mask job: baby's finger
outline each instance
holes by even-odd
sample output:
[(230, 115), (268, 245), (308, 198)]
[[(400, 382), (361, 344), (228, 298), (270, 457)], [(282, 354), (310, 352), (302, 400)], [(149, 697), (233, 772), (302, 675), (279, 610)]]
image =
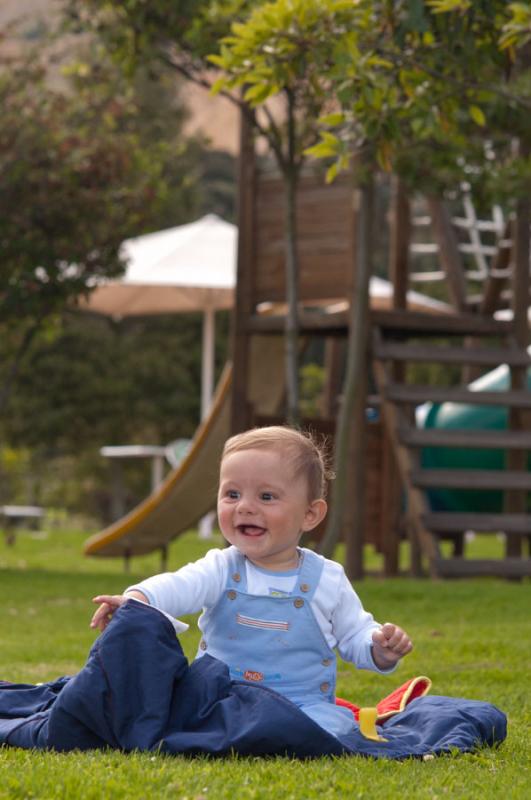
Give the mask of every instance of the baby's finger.
[(397, 626), (391, 626), (395, 629), (387, 636), (387, 645), (390, 649), (394, 649), (399, 646), (404, 636), (407, 636), (401, 628)]
[(90, 627), (94, 629), (100, 626), (100, 621), (104, 618), (98, 610), (93, 616), (91, 619), (90, 623)]
[(377, 644), (384, 648), (388, 648), (388, 641), (383, 632), (382, 629), (373, 631), (372, 635), (372, 639), (373, 643)]
[(115, 605), (117, 596), (113, 595), (98, 595), (92, 598), (92, 602), (98, 604), (107, 603), (110, 605)]
[(413, 649), (413, 645), (409, 636), (404, 632), (403, 637), (398, 645), (402, 654), (404, 655), (409, 652)]
[(385, 623), (380, 629), (373, 632), (372, 637), (373, 642), (379, 645), (384, 648), (390, 648), (390, 640), (394, 634), (396, 626), (390, 623)]
[(112, 614), (112, 607), (107, 603), (102, 603), (99, 608), (95, 612), (90, 623), (90, 627), (93, 628), (100, 627), (101, 631), (105, 628), (108, 623), (110, 615)]
[(400, 630), (400, 637), (393, 637), (394, 640), (391, 646), (392, 651), (402, 656), (409, 652), (412, 648), (412, 644), (410, 639), (408, 635), (404, 632)]
[(381, 631), (388, 644), (390, 642), (398, 629), (397, 626), (392, 623), (387, 622), (381, 627)]

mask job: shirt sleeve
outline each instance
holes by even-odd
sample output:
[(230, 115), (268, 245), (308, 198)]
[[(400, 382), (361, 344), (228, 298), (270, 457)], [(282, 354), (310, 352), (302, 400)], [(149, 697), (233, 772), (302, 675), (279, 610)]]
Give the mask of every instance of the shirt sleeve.
[(379, 623), (375, 621), (372, 615), (364, 609), (360, 600), (346, 576), (342, 567), (340, 567), (339, 583), (337, 601), (332, 613), (332, 623), (339, 654), (343, 660), (353, 663), (359, 668), (387, 674), (396, 670), (396, 665), (384, 670), (380, 669), (374, 661), (372, 651), (372, 633), (381, 627)]
[(162, 573), (151, 577), (126, 589), (125, 593), (134, 590), (141, 591), (147, 598), (150, 604), (174, 617), (198, 612), (204, 608), (215, 605), (226, 583), (228, 566), (226, 551), (214, 549), (208, 552), (204, 558), (186, 565), (175, 572)]

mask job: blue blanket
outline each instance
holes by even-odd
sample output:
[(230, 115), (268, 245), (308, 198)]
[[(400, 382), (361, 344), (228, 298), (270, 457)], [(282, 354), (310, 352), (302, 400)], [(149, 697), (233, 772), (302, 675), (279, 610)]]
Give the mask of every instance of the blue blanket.
[(506, 716), (494, 706), (483, 702), (436, 696), (418, 698), (378, 729), (387, 742), (367, 740), (358, 729), (340, 739), (328, 734), (284, 697), (266, 688), (230, 680), (226, 666), (208, 655), (188, 665), (170, 621), (153, 608), (130, 601), (117, 612), (105, 632), (95, 641), (86, 664), (77, 675), (37, 686), (0, 682), (0, 743), (17, 747), (68, 751), (110, 747), (125, 751), (142, 750), (191, 755), (198, 754), (285, 755), (302, 758), (326, 755), (354, 754), (397, 759), (452, 750), (469, 751), (480, 745), (495, 745), (506, 737)]

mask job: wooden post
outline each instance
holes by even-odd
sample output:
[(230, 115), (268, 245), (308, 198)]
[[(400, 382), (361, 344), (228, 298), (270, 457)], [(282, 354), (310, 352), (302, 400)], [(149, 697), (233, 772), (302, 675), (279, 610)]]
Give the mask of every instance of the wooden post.
[(324, 356), (325, 374), (325, 379), (323, 395), (323, 415), (328, 419), (336, 418), (338, 411), (337, 403), (340, 392), (341, 382), (345, 352), (345, 341), (341, 338), (328, 336), (325, 341), (325, 352)]
[[(406, 309), (409, 265), (409, 249), (411, 233), (411, 218), (409, 201), (403, 184), (397, 176), (393, 176), (391, 188), (389, 272), (389, 276), (393, 287), (393, 298), (392, 305), (394, 309)], [(392, 441), (384, 428), (383, 443), (384, 449), (382, 483), (382, 537), (384, 560), (384, 574), (388, 576), (396, 575), (399, 570), (399, 557), (402, 486), (394, 456)], [(405, 375), (405, 365), (401, 362), (395, 362), (392, 366), (393, 382), (403, 382)]]
[[(479, 308), (479, 313), (485, 316), (492, 316), (499, 306), (502, 292), (507, 283), (507, 277), (502, 276), (509, 267), (511, 256), (511, 246), (510, 242), (511, 232), (511, 223), (507, 222), (502, 238), (498, 241), (498, 249), (492, 261), (489, 275), (484, 285), (483, 294)], [(461, 372), (463, 383), (470, 383), (482, 374), (481, 368), (476, 365), (464, 365)], [(477, 337), (470, 336), (464, 338), (464, 346), (473, 350), (477, 345)]]
[(458, 310), (466, 310), (466, 286), (463, 263), (458, 247), (457, 239), (448, 210), (444, 204), (437, 198), (430, 195), (427, 200), (432, 222), (432, 228), (435, 240), (438, 246), (441, 264), (446, 274), (451, 303)]
[(411, 234), (411, 220), (410, 203), (403, 184), (397, 176), (393, 176), (391, 190), (390, 245), (389, 273), (393, 287), (393, 308), (404, 310), (407, 306), (407, 298), (409, 263), (409, 250)]
[(241, 112), (241, 137), (238, 177), (238, 238), (237, 261), (237, 281), (235, 303), (232, 320), (233, 385), (232, 389), (231, 434), (247, 429), (251, 423), (251, 413), (247, 392), (249, 380), (249, 338), (248, 321), (254, 309), (252, 272), (254, 250), (253, 246), (255, 221), (254, 204), (255, 169), (252, 124), (247, 113)]
[(511, 223), (507, 222), (502, 239), (498, 243), (498, 249), (493, 259), (491, 266), (491, 274), (487, 279), (484, 288), (483, 296), (480, 307), (480, 313), (487, 315), (491, 315), (496, 311), (499, 305), (501, 293), (507, 282), (507, 278), (498, 276), (500, 272), (502, 273), (509, 268), (511, 256)]
[[(515, 340), (519, 347), (526, 348), (529, 343), (529, 329), (528, 314), (530, 291), (529, 267), (530, 263), (530, 242), (531, 202), (528, 195), (517, 200), (516, 216), (514, 224), (513, 247), (512, 304)], [(505, 494), (504, 511), (511, 513), (525, 513), (527, 509), (527, 493), (520, 491), (510, 491)], [(527, 453), (523, 450), (513, 450), (506, 453), (506, 465), (508, 470), (526, 470)], [(527, 380), (527, 369), (520, 367), (510, 367), (511, 389), (525, 389)], [(522, 538), (508, 533), (506, 543), (506, 557), (519, 557), (522, 553)], [(525, 431), (524, 412), (520, 409), (509, 409), (509, 430)]]

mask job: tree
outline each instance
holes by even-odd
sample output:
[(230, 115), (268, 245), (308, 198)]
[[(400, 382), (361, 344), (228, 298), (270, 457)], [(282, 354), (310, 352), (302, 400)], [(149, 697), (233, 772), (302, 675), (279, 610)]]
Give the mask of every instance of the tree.
[[(264, 137), (284, 179), (285, 191), (285, 257), (288, 312), (286, 319), (286, 371), (288, 402), (287, 415), (291, 423), (299, 419), (298, 374), (298, 280), (296, 190), (306, 148), (316, 140), (316, 122), (328, 103), (327, 85), (320, 80), (320, 53), (323, 44), (339, 30), (342, 12), (349, 20), (351, 3), (346, 0), (324, 0), (318, 3), (308, 3), (303, 0), (279, 0), (269, 3), (247, 0), (226, 0), (174, 5), (163, 0), (149, 5), (149, 11), (142, 2), (123, 4), (101, 0), (81, 4), (78, 0), (70, 0), (66, 7), (81, 28), (88, 26), (104, 36), (122, 64), (129, 67), (159, 59), (170, 65), (180, 74), (208, 88), (224, 92), (247, 116), (256, 133)], [(283, 119), (277, 119), (265, 102), (273, 95), (280, 95), (284, 101)], [(265, 113), (260, 118), (251, 111), (259, 104)], [(212, 76), (212, 63), (221, 71), (220, 77)], [(244, 89), (242, 100), (239, 89)]]
[[(306, 153), (330, 160), (329, 178), (346, 166), (354, 155), (363, 159), (368, 174), (378, 169), (395, 170), (416, 186), (437, 188), (454, 184), (466, 162), (475, 181), (487, 192), (492, 173), (500, 173), (500, 185), (518, 181), (520, 194), (529, 184), (530, 162), (525, 147), (516, 160), (510, 153), (509, 140), (515, 133), (525, 140), (529, 135), (529, 77), (524, 57), (515, 65), (515, 46), (529, 39), (529, 4), (482, 0), (473, 4), (467, 0), (362, 0), (346, 2), (279, 0), (274, 3), (199, 2), (195, 21), (173, 15), (165, 32), (159, 22), (165, 3), (161, 0), (151, 15), (134, 1), (119, 13), (128, 35), (129, 54), (145, 47), (152, 57), (155, 51), (172, 61), (180, 72), (208, 85), (209, 81), (199, 74), (214, 37), (223, 41), (215, 63), (225, 71), (218, 86), (228, 89), (246, 85), (246, 102), (261, 107), (275, 93), (287, 94), (287, 136), (272, 138), (273, 153), (282, 140), (295, 153), (293, 133), (298, 114), (290, 115), (290, 92), (311, 73), (313, 56), (320, 69), (308, 86), (312, 102), (322, 96), (323, 87), (336, 104), (335, 113), (324, 115), (321, 141)], [(358, 344), (349, 353), (357, 361), (350, 374), (359, 376), (364, 368)], [(231, 11), (237, 19), (229, 36), (222, 39)], [(305, 24), (311, 19), (315, 30), (328, 15), (323, 37)], [(116, 3), (92, 0), (98, 7), (116, 12)], [(327, 548), (331, 548), (339, 531), (337, 527), (328, 538)], [(491, 132), (494, 132), (496, 166), (493, 170)], [(336, 473), (344, 470), (346, 464), (336, 462)], [(274, 131), (272, 118), (268, 115), (268, 132)], [(178, 11), (190, 12), (190, 5), (184, 3)], [(369, 300), (360, 296), (360, 310)], [(511, 76), (512, 86), (506, 86), (506, 75)], [(505, 36), (504, 50), (500, 45), (500, 36)]]
[(335, 56), (328, 75), (339, 104), (339, 113), (312, 153), (337, 159), (338, 169), (360, 148), (372, 148), (380, 168), (397, 172), (412, 186), (433, 191), (458, 185), (467, 164), (467, 178), (488, 192), (513, 191), (515, 175), (530, 173), (524, 159), (515, 165), (510, 144), (515, 137), (530, 137), (528, 119), (531, 106), (531, 93), (528, 55), (516, 47), (525, 43), (529, 32), (528, 4), (508, 4), (499, 0), (471, 3), (467, 0), (430, 0), (424, 3), (412, 0), (395, 3), (362, 0), (366, 13), (359, 16), (359, 25), (332, 45)]
[[(45, 449), (50, 454), (79, 453), (109, 444), (147, 443), (164, 445), (176, 437), (191, 437), (197, 424), (199, 405), (201, 318), (199, 314), (170, 315), (148, 318), (130, 318), (120, 321), (69, 311), (64, 316), (60, 332), (53, 339), (36, 341), (21, 367), (19, 379), (13, 391), (4, 423), (4, 434), (11, 445)], [(168, 341), (178, 357), (168, 358)]]
[[(201, 314), (164, 315), (147, 318), (126, 318), (120, 321), (68, 310), (63, 315), (60, 328), (53, 338), (36, 337), (23, 362), (0, 425), (1, 438), (14, 453), (27, 453), (26, 473), (36, 475), (41, 492), (40, 501), (80, 510), (93, 500), (97, 501), (100, 513), (109, 507), (109, 461), (100, 457), (99, 450), (103, 445), (146, 444), (166, 445), (177, 438), (192, 438), (199, 416), (201, 346)], [(143, 499), (149, 491), (149, 466), (134, 460), (124, 463), (130, 504)], [(218, 319), (216, 343), (218, 374), (226, 358), (227, 314)], [(2, 502), (16, 502), (4, 486)], [(63, 502), (59, 489), (62, 481), (68, 492)], [(4, 357), (6, 342), (0, 339), (0, 361)], [(29, 502), (22, 495), (18, 502)]]
[[(123, 268), (118, 249), (125, 238), (149, 229), (160, 220), (171, 203), (174, 222), (191, 216), (194, 206), (193, 180), (186, 183), (186, 147), (172, 147), (175, 166), (172, 181), (163, 173), (171, 144), (167, 140), (148, 145), (139, 131), (138, 96), (121, 78), (121, 91), (117, 91), (117, 75), (111, 76), (101, 64), (97, 72), (88, 61), (70, 71), (68, 85), (62, 89), (50, 87), (45, 63), (34, 56), (0, 64), (0, 99), (3, 111), (0, 132), (0, 173), (3, 182), (0, 197), (0, 240), (3, 244), (0, 271), (0, 324), (5, 341), (9, 342), (11, 356), (3, 373), (0, 392), (0, 408), (5, 404), (22, 360), (36, 335), (44, 331), (53, 336), (54, 322), (63, 308), (90, 289), (98, 278), (119, 276)], [(180, 162), (180, 186), (176, 188), (176, 181)]]
[[(362, 153), (372, 166), (399, 173), (412, 186), (430, 191), (455, 188), (465, 175), (483, 193), (510, 194), (512, 202), (529, 194), (531, 167), (528, 144), (531, 77), (527, 53), (519, 56), (514, 48), (527, 44), (531, 36), (529, 5), (461, 0), (432, 0), (426, 3), (409, 0), (400, 3), (364, 1), (358, 3), (358, 24), (330, 45), (329, 78), (339, 107), (337, 116), (323, 121), (325, 126), (320, 143), (309, 151), (317, 157), (333, 158), (338, 171), (353, 157)], [(322, 548), (330, 554), (340, 534), (341, 513), (332, 516)], [(516, 156), (512, 145), (516, 136), (527, 143)], [(341, 473), (345, 465), (336, 462), (336, 472)]]
[[(252, 121), (255, 129), (268, 143), (284, 182), (285, 196), (285, 263), (287, 312), (285, 327), (286, 356), (287, 420), (297, 424), (299, 417), (298, 357), (299, 339), (298, 309), (299, 297), (299, 263), (297, 249), (297, 208), (296, 197), (300, 173), (309, 147), (316, 141), (318, 120), (330, 105), (329, 82), (323, 79), (323, 67), (328, 67), (329, 45), (334, 36), (345, 31), (345, 22), (351, 18), (351, 3), (344, 0), (324, 0), (318, 3), (309, 3), (304, 0), (277, 0), (254, 8), (244, 23), (233, 23), (231, 35), (221, 39), (220, 54), (210, 56), (210, 61), (222, 71), (213, 90), (242, 90), (244, 102), (262, 111), (261, 119), (253, 114)], [(282, 98), (283, 105), (280, 115), (266, 103), (271, 97)]]

